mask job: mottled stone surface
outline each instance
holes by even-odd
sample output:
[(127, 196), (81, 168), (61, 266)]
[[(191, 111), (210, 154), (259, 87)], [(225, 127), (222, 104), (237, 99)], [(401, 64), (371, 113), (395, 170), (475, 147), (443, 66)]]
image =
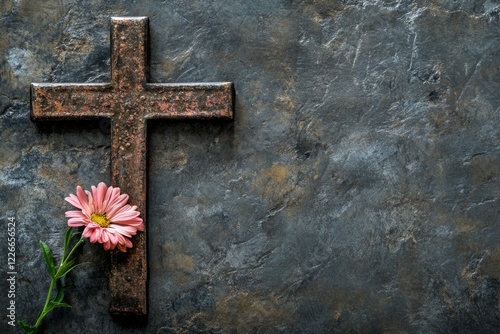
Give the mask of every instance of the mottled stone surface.
[[(496, 0), (447, 1), (291, 1), (138, 1), (0, 0), (0, 200), (2, 276), (7, 276), (7, 217), (17, 218), (16, 318), (33, 322), (44, 300), (49, 278), (38, 250), (37, 240), (43, 239), (59, 253), (65, 227), (64, 211), (71, 209), (63, 200), (79, 184), (86, 187), (109, 179), (110, 137), (100, 131), (98, 122), (59, 122), (36, 124), (29, 120), (30, 82), (109, 82), (109, 16), (150, 16), (151, 39), (151, 82), (195, 82), (234, 81), (236, 93), (236, 116), (234, 122), (156, 122), (149, 129), (149, 316), (146, 323), (125, 324), (108, 316), (108, 259), (100, 245), (86, 244), (79, 259), (93, 263), (75, 270), (66, 280), (67, 300), (74, 308), (59, 310), (47, 318), (44, 333), (492, 333), (500, 328), (500, 5)], [(7, 282), (1, 279), (2, 333), (19, 333), (7, 324)]]

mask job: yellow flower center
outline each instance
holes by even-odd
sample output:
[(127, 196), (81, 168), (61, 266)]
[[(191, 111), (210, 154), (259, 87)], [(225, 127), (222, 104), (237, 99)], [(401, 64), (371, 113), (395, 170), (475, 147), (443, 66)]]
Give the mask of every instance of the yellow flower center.
[(106, 214), (101, 214), (93, 213), (91, 216), (91, 220), (95, 223), (104, 228), (107, 228), (110, 224), (110, 220)]

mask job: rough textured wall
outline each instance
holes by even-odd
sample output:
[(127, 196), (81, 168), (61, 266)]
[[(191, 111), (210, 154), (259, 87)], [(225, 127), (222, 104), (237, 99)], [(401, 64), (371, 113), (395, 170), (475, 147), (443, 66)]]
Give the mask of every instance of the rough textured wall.
[[(494, 333), (500, 326), (500, 18), (500, 5), (496, 0), (374, 1), (268, 1), (139, 1), (1, 0), (0, 5), (0, 198), (2, 272), (7, 272), (7, 217), (17, 217), (16, 318), (32, 322), (44, 300), (49, 280), (36, 243), (42, 238), (59, 253), (65, 227), (64, 212), (71, 207), (62, 200), (79, 184), (86, 187), (109, 179), (110, 136), (101, 132), (96, 122), (65, 122), (34, 124), (29, 119), (30, 82), (105, 82), (109, 80), (109, 16), (150, 16), (151, 37), (151, 77), (153, 82), (191, 82), (234, 81), (236, 90), (236, 117), (234, 122), (156, 122), (150, 126), (149, 191), (149, 317), (147, 323), (124, 324), (109, 318), (107, 280), (109, 260), (100, 245), (87, 244), (79, 256), (93, 264), (76, 269), (66, 280), (67, 300), (74, 308), (57, 311), (47, 319), (46, 333)], [(7, 281), (1, 280), (2, 333), (18, 333), (6, 323)]]

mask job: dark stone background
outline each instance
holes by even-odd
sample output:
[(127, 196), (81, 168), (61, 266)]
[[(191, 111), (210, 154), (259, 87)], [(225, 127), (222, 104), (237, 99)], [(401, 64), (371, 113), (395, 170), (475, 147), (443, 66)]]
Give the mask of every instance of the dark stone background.
[[(234, 81), (236, 92), (236, 117), (234, 122), (158, 122), (150, 127), (149, 194), (149, 316), (147, 324), (123, 325), (108, 316), (107, 255), (100, 245), (86, 244), (79, 257), (93, 263), (77, 269), (65, 280), (72, 309), (59, 310), (48, 317), (44, 333), (495, 333), (500, 326), (500, 33), (498, 0), (385, 1), (381, 0), (310, 1), (260, 0), (195, 1), (1, 0), (0, 5), (0, 173), (1, 271), (7, 273), (6, 239), (7, 217), (17, 218), (17, 318), (33, 322), (44, 300), (49, 278), (38, 250), (38, 240), (45, 240), (59, 254), (66, 222), (64, 212), (72, 207), (62, 200), (79, 184), (87, 187), (109, 179), (110, 138), (99, 130), (97, 122), (32, 123), (29, 118), (30, 82), (105, 82), (109, 80), (109, 16), (150, 16), (151, 37), (151, 78), (153, 82), (191, 82)], [(1, 279), (1, 333), (20, 333), (7, 325), (7, 282)]]

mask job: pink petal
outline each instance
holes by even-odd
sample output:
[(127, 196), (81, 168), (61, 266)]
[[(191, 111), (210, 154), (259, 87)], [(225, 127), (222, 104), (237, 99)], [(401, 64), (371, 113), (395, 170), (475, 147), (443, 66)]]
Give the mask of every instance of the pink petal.
[(135, 208), (128, 204), (127, 204), (123, 206), (114, 214), (116, 215), (123, 212), (131, 210), (135, 210), (136, 208), (135, 206)]
[(87, 225), (86, 221), (80, 218), (72, 218), (68, 220), (67, 224), (71, 227), (76, 227), (83, 226)]
[(96, 212), (94, 205), (94, 199), (90, 191), (86, 190), (85, 191), (85, 192), (89, 200), (89, 206), (91, 211), (89, 212), (94, 213)]
[(116, 200), (112, 203), (108, 204), (108, 208), (110, 205), (110, 209), (107, 212), (108, 217), (112, 220), (113, 219), (112, 217), (125, 205), (129, 198), (129, 196), (125, 194), (121, 194), (123, 195), (118, 196)]
[(82, 209), (82, 204), (81, 206), (79, 199), (78, 201), (78, 197), (73, 194), (70, 194), (69, 197), (66, 197), (65, 200), (74, 206), (80, 209)]
[(93, 243), (97, 242), (102, 243), (102, 230), (103, 228), (98, 225), (94, 224), (97, 227), (92, 230), (92, 234), (90, 236), (90, 241)]
[(123, 235), (118, 235), (119, 241), (117, 245), (118, 249), (123, 252), (126, 252), (126, 248), (132, 248), (132, 242), (128, 239), (122, 236)]
[(141, 218), (133, 218), (135, 219), (120, 221), (112, 221), (112, 224), (120, 225), (125, 226), (132, 226), (139, 230), (144, 230), (144, 226), (143, 222)]
[(76, 217), (87, 218), (87, 217), (82, 211), (78, 210), (73, 210), (71, 211), (66, 211), (65, 213), (65, 217)]
[(93, 186), (92, 187), (92, 192), (95, 203), (94, 204), (95, 211), (100, 214), (104, 213), (103, 208), (103, 203), (105, 195), (106, 195), (107, 187), (102, 181), (101, 183), (99, 183), (97, 188)]
[(128, 196), (125, 194), (120, 194), (120, 189), (118, 188), (114, 188), (108, 204), (111, 207), (115, 206), (116, 204), (122, 200), (124, 196)]
[(93, 225), (96, 225), (94, 224), (90, 224), (86, 226), (82, 234), (84, 238), (89, 238), (91, 236), (94, 229)]
[(131, 226), (114, 225), (109, 225), (111, 226), (108, 228), (112, 228), (116, 231), (122, 235), (129, 237), (131, 237), (137, 233), (137, 229), (135, 227)]
[(125, 238), (125, 243), (126, 247), (131, 248), (133, 247), (133, 245), (131, 241), (129, 239)]
[(115, 233), (109, 233), (110, 242), (114, 245), (116, 245), (118, 242), (118, 238)]
[(123, 221), (130, 220), (139, 216), (141, 214), (137, 211), (127, 211), (123, 212), (115, 214), (112, 220), (113, 221)]
[(111, 185), (107, 190), (103, 201), (103, 205), (102, 207), (103, 213), (107, 212), (108, 203), (109, 203), (111, 198), (112, 198), (113, 191), (113, 187)]
[(77, 197), (81, 206), (83, 211), (85, 211), (90, 214), (91, 212), (92, 214), (91, 206), (90, 206), (88, 201), (83, 190), (80, 186), (77, 186)]
[(104, 243), (109, 242), (110, 238), (109, 240), (109, 233), (106, 231), (109, 229), (103, 229), (102, 235), (101, 237), (102, 243)]

